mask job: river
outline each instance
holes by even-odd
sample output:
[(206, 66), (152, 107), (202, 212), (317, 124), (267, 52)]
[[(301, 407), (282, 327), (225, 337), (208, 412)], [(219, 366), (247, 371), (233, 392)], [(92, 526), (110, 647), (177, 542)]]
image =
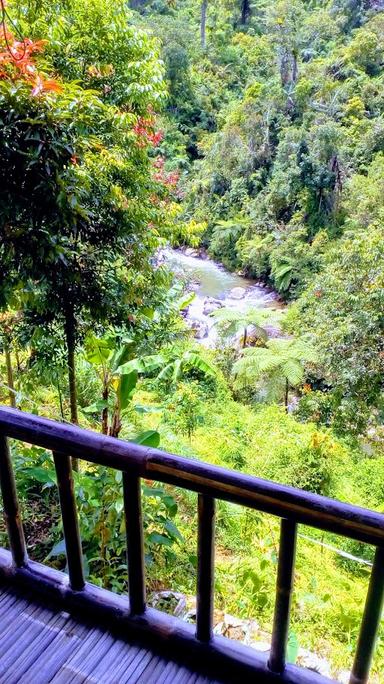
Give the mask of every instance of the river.
[(214, 347), (217, 338), (214, 320), (210, 314), (214, 310), (223, 306), (243, 311), (252, 307), (277, 309), (282, 307), (276, 294), (261, 284), (237, 274), (229, 272), (221, 265), (206, 257), (192, 255), (179, 250), (167, 249), (162, 252), (164, 260), (177, 277), (182, 278), (195, 293), (195, 297), (188, 309), (186, 317), (190, 325), (196, 332), (196, 336), (203, 345), (210, 347)]

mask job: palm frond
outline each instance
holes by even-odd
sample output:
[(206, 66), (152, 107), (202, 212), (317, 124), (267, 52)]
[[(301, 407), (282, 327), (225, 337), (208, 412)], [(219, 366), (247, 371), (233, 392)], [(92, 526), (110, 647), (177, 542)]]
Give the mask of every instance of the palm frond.
[(249, 326), (253, 326), (256, 336), (264, 341), (268, 340), (268, 333), (264, 326), (277, 324), (281, 318), (281, 312), (252, 307), (244, 311), (239, 311), (235, 309), (227, 308), (220, 309), (210, 314), (215, 320), (215, 324), (229, 337), (234, 336), (239, 330), (247, 328)]
[(282, 367), (283, 372), (285, 377), (290, 385), (294, 387), (299, 385), (303, 381), (304, 375), (304, 367), (297, 359), (291, 358), (286, 360)]

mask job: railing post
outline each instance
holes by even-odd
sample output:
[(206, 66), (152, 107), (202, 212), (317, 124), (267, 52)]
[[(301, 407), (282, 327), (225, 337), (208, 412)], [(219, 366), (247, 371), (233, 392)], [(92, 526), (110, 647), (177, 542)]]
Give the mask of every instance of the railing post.
[(140, 478), (133, 473), (123, 472), (124, 501), (126, 524), (127, 548), (128, 576), (128, 580), (130, 607), (130, 611), (132, 615), (141, 615), (145, 610), (146, 603), (145, 586), (144, 553), (143, 528), (141, 497), (141, 485)]
[(378, 547), (376, 551), (369, 584), (365, 606), (350, 680), (350, 684), (365, 684), (368, 680), (369, 672), (381, 619), (384, 599), (384, 547)]
[(208, 642), (212, 637), (213, 632), (214, 580), (214, 550), (215, 520), (215, 500), (209, 496), (199, 494), (198, 499), (198, 561), (197, 594), (196, 637), (198, 640)]
[(74, 486), (72, 472), (71, 457), (63, 453), (53, 451), (53, 455), (56, 472), (63, 525), (64, 536), (70, 583), (72, 589), (79, 591), (83, 589), (85, 585), (83, 569), (83, 561), (82, 550), (79, 527), (76, 504), (74, 493)]
[(23, 566), (28, 560), (23, 528), (21, 520), (20, 512), (13, 469), (11, 459), (8, 441), (6, 435), (0, 434), (0, 482), (3, 501), (4, 516), (8, 534), (13, 560), (17, 567)]
[(284, 671), (288, 636), (291, 600), (293, 584), (297, 533), (297, 522), (285, 519), (281, 520), (280, 534), (279, 557), (277, 575), (275, 608), (271, 648), (268, 666), (270, 670), (276, 673), (280, 673)]

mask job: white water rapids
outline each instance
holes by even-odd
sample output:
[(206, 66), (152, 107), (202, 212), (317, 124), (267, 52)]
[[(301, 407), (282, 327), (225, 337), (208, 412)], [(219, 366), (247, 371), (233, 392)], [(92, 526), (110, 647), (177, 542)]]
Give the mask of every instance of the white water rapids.
[(183, 251), (167, 249), (162, 252), (163, 259), (177, 277), (183, 279), (188, 288), (195, 292), (195, 297), (188, 309), (186, 317), (190, 325), (196, 332), (196, 336), (204, 346), (214, 347), (217, 337), (216, 330), (214, 326), (214, 319), (209, 313), (220, 307), (232, 308), (242, 312), (251, 308), (269, 308), (273, 309), (282, 308), (275, 293), (262, 285), (235, 273), (228, 272), (225, 268), (209, 258), (191, 254), (192, 250)]

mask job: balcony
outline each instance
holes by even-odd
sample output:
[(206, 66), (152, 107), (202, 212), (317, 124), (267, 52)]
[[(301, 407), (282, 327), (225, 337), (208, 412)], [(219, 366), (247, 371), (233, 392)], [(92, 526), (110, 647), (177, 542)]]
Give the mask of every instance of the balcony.
[[(373, 545), (376, 551), (349, 684), (367, 683), (382, 609), (384, 593), (384, 515), (272, 482), (109, 437), (7, 408), (0, 407), (0, 475), (4, 516), (11, 550), (0, 549), (0, 682), (52, 682), (149, 682), (153, 683), (262, 682), (309, 684), (324, 684), (331, 681), (315, 672), (285, 662), (294, 576), (298, 524), (302, 524)], [(215, 509), (217, 500), (223, 500), (280, 517), (280, 539), (273, 632), (270, 652), (266, 654), (213, 634)], [(196, 626), (146, 606), (141, 495), (141, 478), (179, 487), (199, 493), (196, 517), (198, 562), (196, 595), (197, 599)], [(127, 535), (128, 597), (123, 597), (90, 584), (84, 580), (82, 551), (71, 466), (71, 457), (121, 471)], [(68, 575), (28, 559), (8, 441), (9, 437), (51, 450), (56, 470), (67, 557)]]

